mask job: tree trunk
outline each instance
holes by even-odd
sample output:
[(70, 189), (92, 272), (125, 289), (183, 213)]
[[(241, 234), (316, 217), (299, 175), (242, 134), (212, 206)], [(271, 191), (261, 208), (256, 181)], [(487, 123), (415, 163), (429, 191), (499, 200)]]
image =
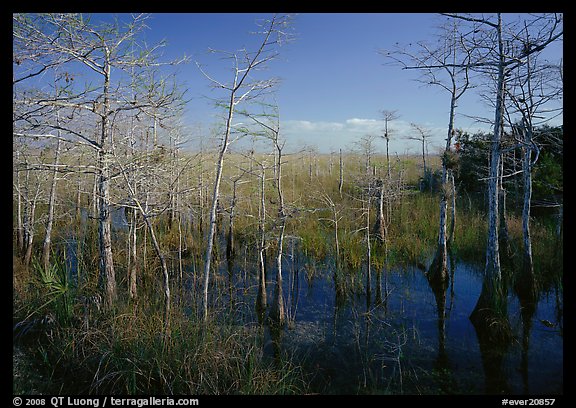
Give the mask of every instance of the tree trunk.
[(169, 334), (170, 322), (170, 316), (171, 302), (169, 281), (169, 277), (165, 258), (161, 250), (158, 242), (156, 238), (154, 230), (152, 225), (147, 214), (144, 214), (144, 219), (147, 225), (150, 235), (153, 246), (158, 257), (161, 263), (161, 267), (163, 276), (164, 302), (164, 309), (165, 314), (164, 319), (164, 332), (165, 336)]
[(371, 301), (371, 253), (370, 230), (370, 190), (368, 193), (366, 211), (366, 262), (367, 266), (366, 281), (366, 298), (367, 306), (369, 306)]
[(444, 156), (442, 162), (442, 170), (441, 189), (440, 204), (439, 229), (436, 254), (428, 272), (428, 276), (430, 280), (439, 281), (447, 280), (448, 276), (447, 271), (447, 217), (448, 195), (448, 159), (446, 156), (450, 151), (452, 137), (454, 133), (454, 117), (457, 98), (456, 97), (456, 89), (454, 84), (452, 91), (448, 129)]
[(343, 179), (343, 173), (344, 171), (342, 153), (342, 149), (340, 149), (339, 152), (339, 184), (338, 188), (340, 196), (342, 197)]
[(282, 260), (283, 244), (286, 220), (286, 216), (284, 206), (284, 201), (281, 183), (281, 176), (282, 178), (281, 167), (282, 153), (281, 148), (278, 144), (278, 140), (276, 138), (276, 146), (278, 154), (277, 188), (279, 203), (279, 209), (278, 214), (280, 225), (277, 243), (278, 251), (276, 260), (277, 264), (277, 274), (275, 290), (273, 303), (269, 315), (272, 324), (278, 327), (282, 327), (285, 323), (285, 314), (283, 297), (282, 278)]
[[(78, 172), (77, 177), (77, 186), (75, 211), (75, 215), (77, 220), (81, 220), (81, 189), (82, 179), (81, 174), (82, 173)], [(83, 158), (83, 155), (82, 155), (78, 157), (78, 165), (80, 166), (81, 162)]]
[(105, 305), (108, 309), (112, 307), (116, 301), (117, 297), (116, 283), (112, 252), (111, 225), (110, 200), (110, 192), (109, 188), (110, 178), (110, 153), (108, 149), (112, 146), (112, 134), (109, 128), (109, 122), (108, 115), (110, 108), (109, 90), (110, 82), (110, 66), (108, 63), (105, 68), (105, 77), (103, 95), (103, 110), (101, 124), (101, 133), (100, 148), (98, 152), (98, 161), (100, 170), (98, 188), (100, 204), (99, 219), (100, 274), (103, 281), (105, 293)]
[[(386, 144), (386, 148), (387, 170), (387, 178), (388, 188), (391, 188), (392, 183), (391, 172), (391, 165), (389, 155), (389, 139), (387, 129), (385, 134)], [(392, 212), (390, 195), (388, 195), (386, 199), (386, 223), (391, 223), (391, 216)], [(386, 124), (387, 127), (387, 121)]]
[(524, 133), (523, 161), (524, 195), (522, 218), (524, 253), (523, 260), (525, 270), (532, 274), (533, 270), (532, 249), (530, 231), (530, 218), (531, 206), (532, 184), (531, 170), (532, 134), (532, 130), (529, 125), (523, 129)]
[(499, 252), (499, 234), (498, 230), (499, 212), (499, 184), (501, 125), (503, 119), (504, 109), (505, 75), (505, 60), (504, 45), (502, 39), (502, 23), (501, 16), (499, 13), (497, 30), (499, 57), (497, 90), (493, 137), (491, 143), (490, 161), (488, 183), (488, 233), (486, 249), (486, 258), (482, 291), (475, 307), (470, 317), (475, 326), (487, 328), (492, 324), (500, 339), (509, 339), (510, 333), (505, 304), (506, 298), (502, 284), (501, 270)]
[(264, 255), (265, 247), (265, 170), (264, 165), (261, 166), (260, 185), (260, 195), (259, 218), (259, 230), (258, 253), (258, 292), (256, 302), (256, 309), (259, 315), (262, 316), (267, 306), (266, 280), (265, 265), (265, 253)]
[(384, 193), (386, 186), (386, 184), (383, 179), (379, 179), (379, 186), (378, 207), (378, 211), (376, 215), (376, 222), (374, 226), (374, 233), (377, 238), (382, 244), (386, 238), (386, 229), (384, 211), (385, 194)]
[(37, 184), (36, 191), (33, 198), (30, 197), (30, 191), (28, 186), (29, 180), (29, 169), (27, 169), (27, 192), (24, 225), (24, 232), (25, 236), (24, 245), (25, 249), (24, 258), (24, 267), (27, 269), (30, 263), (33, 249), (33, 242), (35, 233), (35, 229), (34, 225), (35, 221), (35, 213), (40, 185), (39, 183)]
[(96, 218), (99, 210), (100, 204), (99, 206), (98, 191), (98, 183), (99, 177), (98, 173), (95, 173), (94, 178), (92, 192), (92, 196), (91, 207), (92, 205), (91, 217), (92, 217)]
[(19, 161), (20, 155), (19, 149), (16, 153), (16, 163), (18, 163), (18, 167), (16, 169), (16, 179), (17, 201), (17, 232), (16, 230), (17, 238), (17, 246), (18, 254), (21, 255), (24, 249), (24, 230), (22, 216), (22, 195), (20, 177)]
[(137, 277), (138, 271), (137, 248), (137, 214), (136, 209), (132, 209), (131, 216), (131, 222), (129, 234), (129, 247), (130, 245), (129, 251), (131, 255), (131, 262), (128, 269), (128, 282), (129, 296), (131, 300), (137, 298)]
[(26, 235), (25, 246), (26, 250), (24, 256), (24, 267), (28, 269), (31, 259), (33, 247), (34, 231), (34, 227), (36, 203), (37, 201), (35, 197), (29, 207), (29, 211), (27, 223), (25, 225)]
[(203, 319), (205, 323), (208, 318), (208, 289), (210, 274), (210, 268), (213, 251), (214, 239), (217, 220), (217, 208), (219, 196), (219, 192), (222, 175), (224, 159), (228, 146), (234, 112), (235, 102), (235, 93), (231, 92), (228, 110), (228, 114), (225, 133), (217, 163), (216, 174), (212, 198), (212, 202), (210, 210), (210, 221), (207, 239), (207, 247), (204, 262), (203, 302)]
[[(49, 268), (52, 229), (54, 221), (54, 211), (56, 195), (57, 177), (57, 168), (59, 163), (61, 146), (60, 138), (58, 138), (57, 143), (54, 162), (54, 170), (52, 176), (52, 181), (50, 190), (48, 214), (45, 237), (43, 243), (42, 260), (42, 264), (45, 270)], [(58, 132), (58, 136), (60, 136), (60, 132)]]
[(451, 195), (451, 220), (449, 236), (448, 241), (449, 244), (453, 244), (455, 237), (455, 233), (456, 211), (456, 192), (454, 174), (452, 170), (450, 172), (450, 182), (452, 190)]
[(237, 179), (233, 183), (233, 190), (229, 218), (229, 228), (227, 242), (227, 249), (226, 253), (227, 255), (227, 259), (230, 263), (233, 259), (235, 254), (234, 251), (234, 222), (236, 199)]

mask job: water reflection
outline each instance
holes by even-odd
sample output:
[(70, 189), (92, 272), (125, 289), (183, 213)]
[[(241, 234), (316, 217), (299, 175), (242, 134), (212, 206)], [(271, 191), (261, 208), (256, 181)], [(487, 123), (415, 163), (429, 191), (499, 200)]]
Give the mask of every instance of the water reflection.
[(511, 328), (508, 316), (508, 304), (506, 287), (501, 280), (486, 274), (483, 280), (481, 293), (475, 308), (470, 317), (471, 322), (476, 332), (484, 371), (485, 389), (485, 394), (509, 394), (511, 390), (508, 381), (508, 375), (505, 370), (503, 364), (504, 359), (509, 350), (512, 343), (512, 337)]
[[(287, 246), (283, 266), (285, 302), (289, 323), (285, 328), (265, 327), (264, 354), (278, 360), (284, 355), (302, 359), (303, 368), (314, 374), (314, 387), (326, 393), (488, 393), (541, 394), (554, 393), (562, 389), (563, 339), (556, 330), (547, 330), (538, 320), (550, 320), (561, 328), (563, 306), (561, 286), (549, 287), (549, 296), (538, 295), (531, 299), (521, 287), (515, 287), (503, 297), (504, 314), (515, 317), (516, 297), (519, 304), (518, 314), (523, 320), (516, 334), (521, 341), (503, 346), (493, 339), (492, 332), (468, 319), (483, 286), (483, 268), (449, 255), (449, 278), (440, 282), (431, 282), (414, 266), (376, 270), (369, 282), (354, 272), (327, 267), (334, 262), (316, 263), (308, 260), (296, 243)], [(216, 296), (221, 310), (232, 309), (242, 311), (239, 324), (259, 321), (254, 307), (258, 290), (258, 265), (249, 261), (257, 257), (246, 250), (238, 253), (233, 263), (221, 262), (222, 293)], [(192, 299), (197, 289), (195, 268), (190, 266), (185, 277), (186, 299)], [(266, 272), (271, 278), (267, 287), (269, 300), (273, 294), (276, 272), (273, 259), (266, 266)], [(70, 255), (76, 246), (70, 241)], [(526, 279), (515, 279), (525, 284)]]
[(520, 303), (520, 311), (522, 323), (522, 334), (521, 345), (522, 345), (520, 370), (522, 377), (523, 387), (523, 391), (526, 395), (529, 391), (529, 358), (530, 334), (533, 324), (533, 318), (535, 314), (538, 301), (538, 292), (533, 270), (530, 268), (523, 268), (517, 274), (514, 286), (514, 291)]
[[(451, 366), (448, 354), (446, 350), (446, 308), (447, 290), (449, 286), (449, 273), (443, 274), (427, 275), (427, 281), (435, 297), (437, 316), (438, 340), (438, 351), (436, 359), (434, 363), (434, 368), (438, 374), (440, 379), (439, 384), (443, 392), (450, 392), (452, 380), (450, 370)], [(452, 272), (452, 277), (454, 276)]]

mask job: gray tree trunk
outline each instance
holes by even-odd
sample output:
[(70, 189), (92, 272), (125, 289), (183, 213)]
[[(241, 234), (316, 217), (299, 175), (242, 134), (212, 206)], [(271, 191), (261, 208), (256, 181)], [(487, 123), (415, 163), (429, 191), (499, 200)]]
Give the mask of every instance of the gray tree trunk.
[(379, 179), (378, 211), (376, 215), (376, 222), (374, 226), (374, 233), (377, 238), (382, 244), (386, 238), (386, 222), (384, 213), (385, 191), (387, 186), (383, 178)]
[(217, 219), (217, 208), (219, 196), (219, 192), (222, 175), (224, 159), (228, 147), (235, 105), (235, 91), (232, 91), (230, 97), (225, 134), (222, 143), (217, 162), (216, 175), (212, 197), (212, 202), (210, 210), (210, 221), (207, 239), (207, 247), (204, 262), (203, 302), (203, 320), (206, 322), (208, 318), (208, 288), (210, 276), (210, 269), (212, 256)]
[(342, 196), (343, 181), (344, 175), (343, 177), (344, 171), (342, 153), (342, 149), (340, 149), (339, 152), (339, 183), (338, 188), (340, 196)]
[[(16, 179), (17, 201), (17, 229), (16, 233), (17, 235), (17, 249), (20, 256), (23, 253), (24, 245), (24, 231), (22, 217), (22, 195), (20, 177), (20, 171), (18, 167), (16, 170)], [(16, 152), (16, 162), (19, 166), (20, 151), (18, 149)]]
[(488, 232), (486, 250), (486, 258), (482, 291), (475, 307), (470, 316), (472, 322), (478, 331), (490, 330), (493, 338), (497, 338), (503, 343), (510, 342), (510, 324), (507, 317), (507, 306), (505, 289), (502, 284), (501, 266), (499, 252), (499, 177), (501, 154), (500, 142), (504, 108), (505, 82), (505, 52), (502, 37), (502, 23), (501, 14), (498, 14), (497, 35), (497, 41), (499, 56), (495, 117), (493, 126), (494, 131), (491, 143), (487, 198), (488, 198)]
[(283, 296), (282, 279), (282, 260), (283, 244), (286, 220), (286, 215), (284, 205), (284, 200), (281, 182), (282, 180), (282, 149), (278, 143), (277, 139), (278, 135), (276, 134), (275, 142), (278, 155), (278, 161), (277, 178), (276, 182), (279, 202), (279, 208), (278, 215), (280, 223), (277, 242), (277, 249), (278, 251), (276, 260), (277, 266), (277, 275), (273, 302), (269, 314), (269, 318), (275, 326), (282, 327), (285, 323), (285, 312)]
[(54, 215), (56, 195), (57, 177), (57, 169), (60, 159), (61, 141), (58, 137), (54, 162), (54, 170), (52, 176), (52, 181), (50, 190), (48, 214), (45, 237), (43, 243), (42, 260), (42, 264), (45, 270), (49, 269), (51, 242), (51, 236), (54, 220)]
[(366, 242), (366, 263), (367, 267), (366, 278), (366, 297), (367, 305), (369, 305), (371, 301), (371, 260), (370, 223), (370, 196), (371, 192), (368, 191), (366, 211), (366, 236), (365, 234)]
[(523, 167), (524, 196), (522, 217), (524, 256), (524, 268), (532, 274), (533, 270), (532, 250), (530, 230), (530, 217), (531, 207), (532, 185), (531, 169), (532, 137), (532, 129), (529, 125), (524, 128), (524, 139), (522, 169)]
[(259, 224), (258, 256), (258, 292), (256, 302), (256, 309), (259, 315), (262, 316), (267, 306), (266, 278), (265, 267), (265, 257), (264, 253), (265, 249), (265, 169), (263, 164), (261, 165), (260, 186)]
[[(447, 218), (448, 196), (448, 179), (447, 156), (442, 161), (442, 170), (441, 189), (440, 204), (439, 229), (436, 254), (434, 259), (428, 271), (430, 280), (445, 280), (448, 278), (447, 269)], [(453, 84), (451, 98), (449, 122), (445, 150), (445, 155), (449, 154), (452, 137), (454, 133), (454, 117), (457, 98), (456, 95), (456, 87), (454, 82)]]
[(451, 220), (449, 236), (448, 240), (450, 244), (454, 243), (455, 239), (455, 234), (456, 212), (456, 191), (454, 175), (453, 171), (450, 171), (450, 183), (452, 191), (451, 194)]
[[(104, 288), (105, 294), (104, 298), (106, 307), (111, 308), (117, 300), (117, 292), (115, 274), (112, 252), (111, 224), (110, 201), (110, 148), (112, 144), (112, 134), (109, 122), (110, 98), (109, 94), (110, 80), (110, 65), (107, 63), (105, 67), (105, 76), (103, 94), (103, 110), (101, 124), (101, 131), (100, 148), (98, 152), (98, 160), (100, 171), (99, 175), (98, 192), (100, 204), (99, 211), (99, 224), (100, 274)], [(107, 59), (110, 57), (106, 54)]]
[(132, 260), (129, 266), (128, 273), (128, 282), (129, 296), (131, 300), (137, 298), (137, 278), (138, 270), (137, 247), (137, 210), (133, 208), (131, 215), (130, 235), (129, 240), (131, 258)]
[(25, 250), (24, 257), (24, 267), (28, 268), (31, 260), (35, 230), (34, 224), (35, 222), (35, 213), (40, 185), (38, 182), (36, 186), (36, 191), (33, 197), (30, 196), (29, 179), (29, 168), (26, 171), (26, 201), (24, 223), (24, 246)]
[(150, 235), (153, 246), (158, 257), (161, 263), (161, 266), (163, 278), (164, 300), (164, 309), (165, 314), (164, 319), (164, 323), (165, 335), (169, 335), (170, 321), (171, 300), (170, 291), (169, 278), (166, 261), (164, 256), (161, 250), (158, 242), (152, 225), (147, 214), (144, 214), (144, 219), (147, 225)]
[(499, 13), (498, 18), (498, 27), (497, 31), (498, 39), (498, 47), (500, 60), (498, 67), (496, 104), (493, 135), (491, 143), (488, 185), (488, 232), (486, 252), (485, 275), (490, 278), (500, 280), (501, 276), (498, 235), (498, 223), (499, 213), (498, 209), (499, 193), (499, 174), (501, 154), (500, 153), (501, 131), (501, 125), (504, 113), (505, 73), (505, 52), (502, 37), (502, 25), (501, 16)]

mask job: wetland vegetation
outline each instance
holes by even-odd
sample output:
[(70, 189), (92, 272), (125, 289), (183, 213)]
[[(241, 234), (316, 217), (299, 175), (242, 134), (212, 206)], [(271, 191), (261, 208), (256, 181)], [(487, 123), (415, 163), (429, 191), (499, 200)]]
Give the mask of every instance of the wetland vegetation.
[[(515, 111), (522, 119), (503, 122), (496, 144), (494, 133), (467, 134), (451, 123), (445, 148), (435, 154), (397, 155), (376, 147), (376, 140), (388, 140), (388, 134), (364, 137), (346, 149), (323, 154), (312, 148), (288, 152), (281, 133), (279, 108), (260, 94), (274, 84), (242, 75), (257, 63), (276, 57), (274, 36), (289, 22), (280, 16), (268, 21), (260, 50), (236, 60), (235, 75), (222, 105), (227, 117), (210, 135), (194, 134), (202, 142), (194, 152), (180, 147), (187, 136), (181, 124), (182, 95), (178, 88), (154, 69), (153, 52), (134, 55), (121, 41), (135, 40), (143, 22), (135, 18), (129, 30), (111, 26), (96, 27), (74, 15), (14, 15), (15, 66), (22, 67), (14, 81), (13, 200), (13, 394), (492, 394), (563, 395), (563, 126), (531, 125), (533, 109)], [(101, 82), (88, 92), (72, 85), (76, 62), (97, 71)], [(31, 83), (39, 63), (54, 74), (50, 91), (36, 90)], [(34, 46), (56, 47), (50, 61), (38, 61), (31, 51)], [(514, 82), (525, 84), (526, 74), (508, 66), (509, 93)], [(249, 108), (236, 109), (248, 94), (257, 94)], [(227, 137), (251, 139), (253, 143), (235, 147)], [(77, 31), (67, 44), (60, 36), (72, 26)], [(234, 113), (252, 125), (232, 126)], [(492, 268), (490, 246), (495, 244), (497, 269)], [(76, 49), (91, 50), (80, 58)], [(103, 45), (118, 47), (110, 54)]]

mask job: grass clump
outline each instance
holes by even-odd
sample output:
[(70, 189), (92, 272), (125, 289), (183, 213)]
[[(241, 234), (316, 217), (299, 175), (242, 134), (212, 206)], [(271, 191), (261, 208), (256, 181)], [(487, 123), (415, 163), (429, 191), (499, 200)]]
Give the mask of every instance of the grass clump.
[[(43, 378), (49, 378), (50, 389), (44, 391), (51, 393), (126, 394), (289, 394), (304, 392), (305, 388), (304, 378), (298, 367), (286, 360), (269, 358), (263, 354), (263, 329), (258, 326), (247, 326), (213, 322), (206, 324), (194, 321), (179, 309), (174, 310), (171, 317), (171, 329), (169, 338), (162, 336), (163, 320), (162, 312), (148, 313), (142, 305), (133, 304), (121, 307), (113, 314), (101, 314), (88, 326), (81, 324), (64, 325), (57, 321), (55, 330), (49, 338), (39, 339), (34, 348), (28, 348), (26, 352), (37, 354), (42, 351), (44, 357), (35, 359), (37, 371), (41, 373)], [(23, 381), (16, 388), (24, 394), (36, 389)]]

